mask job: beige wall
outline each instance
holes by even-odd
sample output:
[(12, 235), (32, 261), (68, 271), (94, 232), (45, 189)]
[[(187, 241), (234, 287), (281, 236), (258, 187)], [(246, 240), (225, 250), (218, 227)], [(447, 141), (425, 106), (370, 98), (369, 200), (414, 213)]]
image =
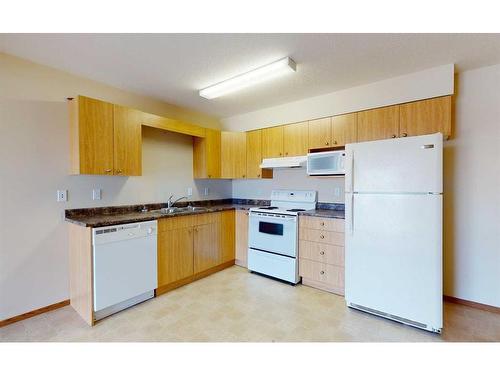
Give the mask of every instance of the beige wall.
[(500, 307), (500, 65), (459, 73), (457, 84), (455, 134), (453, 139), (445, 143), (444, 166), (444, 206), (445, 222), (444, 287), (445, 294), (468, 300)]
[[(227, 198), (231, 196), (231, 181), (192, 180), (192, 137), (143, 127), (143, 177), (93, 176), (71, 176), (67, 174), (69, 163), (69, 142), (66, 97), (82, 94), (193, 122), (207, 126), (219, 126), (215, 119), (176, 107), (5, 55), (0, 55), (0, 320), (42, 307), (68, 298), (68, 262), (66, 225), (63, 220), (64, 208), (157, 202), (165, 201), (171, 193), (184, 196), (188, 187), (193, 187), (193, 198)], [(65, 204), (56, 202), (56, 189), (68, 189), (69, 201)], [(101, 201), (92, 201), (92, 191), (94, 187), (103, 189)], [(209, 197), (200, 194), (204, 187), (209, 187)]]

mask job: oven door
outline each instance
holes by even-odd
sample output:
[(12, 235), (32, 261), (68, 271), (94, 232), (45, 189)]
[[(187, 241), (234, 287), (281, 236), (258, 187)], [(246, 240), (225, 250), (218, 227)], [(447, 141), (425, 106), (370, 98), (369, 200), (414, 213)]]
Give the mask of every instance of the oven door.
[(274, 216), (267, 214), (263, 214), (251, 211), (249, 223), (249, 247), (253, 249), (267, 251), (269, 252), (292, 257), (296, 257), (297, 251), (297, 216)]

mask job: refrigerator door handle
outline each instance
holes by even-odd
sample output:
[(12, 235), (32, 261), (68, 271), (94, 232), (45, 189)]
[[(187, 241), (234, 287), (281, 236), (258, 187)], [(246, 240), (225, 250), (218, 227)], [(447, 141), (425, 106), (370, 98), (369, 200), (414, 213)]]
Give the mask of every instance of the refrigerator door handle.
[(350, 217), (349, 224), (349, 229), (351, 236), (354, 232), (354, 195), (352, 192), (350, 195), (351, 197), (350, 201), (351, 199), (349, 210), (349, 219)]
[(346, 191), (349, 192), (353, 192), (354, 182), (354, 152), (352, 151), (351, 150), (347, 156), (347, 167), (345, 172), (346, 180)]

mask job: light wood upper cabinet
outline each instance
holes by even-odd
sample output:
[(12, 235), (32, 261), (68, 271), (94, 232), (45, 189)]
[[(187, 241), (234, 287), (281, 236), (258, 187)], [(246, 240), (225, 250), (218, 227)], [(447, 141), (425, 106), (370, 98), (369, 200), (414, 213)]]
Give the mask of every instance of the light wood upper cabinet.
[(246, 157), (247, 159), (246, 150), (246, 132), (221, 132), (221, 178), (228, 178), (232, 179), (239, 178), (245, 178), (247, 166)]
[(194, 178), (220, 178), (221, 174), (221, 132), (218, 130), (206, 128), (205, 137), (193, 137), (193, 172)]
[(357, 141), (359, 142), (393, 138), (399, 137), (399, 106), (396, 105), (359, 112), (357, 114)]
[(349, 114), (341, 115), (332, 117), (332, 146), (343, 146), (348, 143), (352, 143), (357, 142), (357, 113), (351, 113)]
[(81, 96), (69, 101), (70, 120), (71, 152), (71, 174), (86, 174), (109, 175), (113, 175), (114, 162), (113, 141), (114, 143), (113, 122), (113, 104), (98, 100)]
[(296, 123), (283, 126), (283, 144), (284, 156), (300, 156), (307, 155), (308, 149), (308, 122), (302, 122), (300, 123)]
[(261, 169), (260, 165), (262, 161), (262, 139), (261, 132), (260, 128), (259, 130), (250, 131), (246, 132), (246, 146), (247, 160), (246, 178), (273, 178), (273, 173), (272, 169)]
[(137, 110), (121, 106), (113, 105), (114, 113), (114, 174), (118, 175), (133, 176), (138, 176), (142, 174), (142, 136), (141, 132), (142, 122), (142, 112)]
[(235, 210), (229, 210), (220, 212), (220, 239), (221, 263), (232, 261), (235, 259)]
[(331, 147), (332, 139), (332, 132), (331, 117), (319, 119), (308, 121), (308, 148), (313, 149)]
[(262, 129), (261, 137), (262, 147), (262, 158), (277, 158), (283, 156), (283, 126), (267, 128)]
[(236, 244), (235, 255), (235, 263), (240, 266), (247, 267), (248, 240), (248, 233), (249, 219), (247, 210), (236, 210), (235, 215), (235, 240)]
[(447, 138), (451, 136), (451, 96), (446, 96), (413, 102), (400, 105), (400, 136), (411, 136), (429, 134), (440, 132)]

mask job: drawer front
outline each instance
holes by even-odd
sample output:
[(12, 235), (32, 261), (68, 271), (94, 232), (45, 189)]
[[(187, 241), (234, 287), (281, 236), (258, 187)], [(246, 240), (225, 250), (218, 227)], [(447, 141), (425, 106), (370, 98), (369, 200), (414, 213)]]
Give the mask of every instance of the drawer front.
[(343, 219), (326, 218), (307, 216), (300, 216), (299, 221), (299, 226), (305, 228), (330, 231), (337, 232), (344, 232), (345, 222)]
[(336, 232), (332, 232), (321, 230), (317, 230), (306, 228), (299, 228), (299, 240), (312, 241), (326, 244), (330, 244), (344, 247), (344, 233)]
[(308, 241), (300, 240), (299, 245), (299, 258), (307, 259), (323, 263), (344, 267), (344, 247), (340, 246), (325, 244), (317, 242)]
[(162, 232), (174, 229), (184, 228), (193, 226), (193, 215), (185, 215), (187, 216), (182, 216), (162, 218), (158, 220), (158, 232)]
[(344, 267), (341, 267), (313, 261), (305, 259), (299, 259), (299, 272), (302, 277), (318, 282), (322, 283), (328, 286), (333, 289), (344, 289)]

